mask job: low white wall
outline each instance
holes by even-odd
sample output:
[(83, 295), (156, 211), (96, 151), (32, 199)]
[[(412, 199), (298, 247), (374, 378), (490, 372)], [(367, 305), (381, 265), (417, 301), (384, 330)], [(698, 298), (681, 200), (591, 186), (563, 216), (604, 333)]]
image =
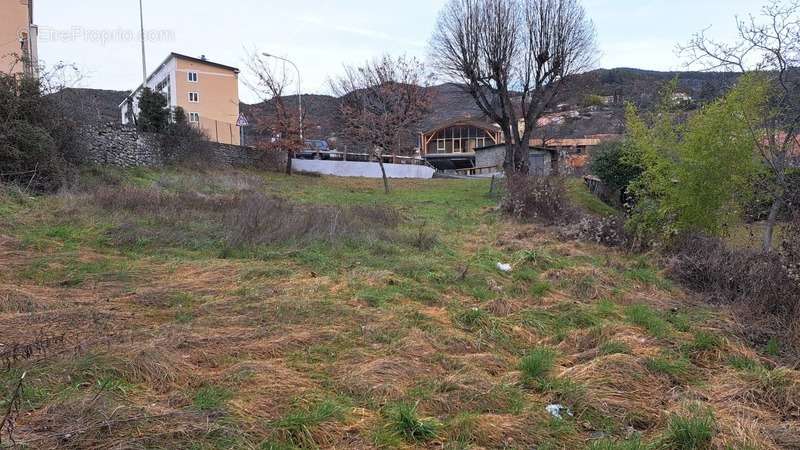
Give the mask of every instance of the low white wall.
[[(293, 159), (293, 170), (307, 172), (344, 177), (382, 178), (380, 166), (377, 162), (329, 161), (331, 160), (313, 160)], [(400, 178), (431, 179), (435, 171), (433, 168), (427, 166), (404, 164), (384, 164), (388, 178)]]

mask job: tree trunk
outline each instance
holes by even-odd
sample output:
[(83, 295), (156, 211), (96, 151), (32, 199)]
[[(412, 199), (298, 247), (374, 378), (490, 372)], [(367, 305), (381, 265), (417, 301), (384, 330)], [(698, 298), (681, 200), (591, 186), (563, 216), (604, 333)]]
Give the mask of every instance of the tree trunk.
[(560, 150), (554, 150), (551, 154), (551, 174), (556, 176), (560, 175), (560, 166), (561, 168), (560, 159)]
[(287, 152), (287, 157), (286, 174), (288, 175), (292, 175), (293, 173), (293, 167), (292, 162), (294, 154), (294, 151), (290, 150), (288, 151)]
[(506, 157), (504, 163), (504, 169), (507, 176), (518, 175), (516, 174), (529, 175), (529, 146), (521, 143), (506, 143)]
[(782, 197), (777, 197), (773, 203), (765, 226), (763, 245), (763, 251), (767, 253), (771, 252), (773, 249), (773, 244), (774, 228), (776, 224), (779, 212), (782, 207), (783, 203)]
[(529, 146), (527, 142), (521, 142), (517, 144), (515, 150), (515, 154), (516, 170), (518, 174), (527, 175), (529, 174), (530, 159), (529, 154)]
[(378, 155), (378, 160), (382, 173), (383, 182), (386, 195), (390, 193), (390, 189), (387, 175), (384, 164), (383, 159), (381, 155)]

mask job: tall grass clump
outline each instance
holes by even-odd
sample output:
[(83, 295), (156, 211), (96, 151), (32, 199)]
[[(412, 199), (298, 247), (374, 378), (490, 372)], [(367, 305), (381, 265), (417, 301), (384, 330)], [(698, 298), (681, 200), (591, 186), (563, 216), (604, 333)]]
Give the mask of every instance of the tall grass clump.
[(346, 408), (334, 400), (325, 400), (307, 407), (295, 410), (280, 418), (269, 423), (270, 427), (274, 430), (274, 437), (286, 443), (303, 448), (315, 448), (319, 445), (314, 438), (314, 428), (323, 423), (342, 419), (345, 415)]
[(672, 415), (669, 421), (668, 426), (662, 441), (663, 448), (667, 448), (679, 450), (691, 450), (710, 449), (716, 431), (713, 413), (709, 410), (703, 410), (698, 407), (695, 407), (690, 410), (688, 415), (680, 415), (676, 414)]
[(641, 327), (645, 329), (653, 336), (659, 338), (665, 337), (669, 331), (669, 323), (658, 316), (658, 313), (647, 305), (638, 304), (629, 306), (625, 310), (625, 315), (628, 321), (633, 324)]
[(519, 367), (526, 382), (537, 381), (542, 381), (548, 378), (553, 369), (557, 355), (554, 349), (547, 347), (539, 347), (534, 349), (521, 359)]
[(405, 404), (399, 404), (391, 408), (389, 412), (389, 428), (395, 434), (401, 437), (408, 442), (417, 443), (426, 442), (436, 438), (441, 427), (440, 423), (433, 419), (426, 419), (420, 418), (417, 409), (417, 405)]

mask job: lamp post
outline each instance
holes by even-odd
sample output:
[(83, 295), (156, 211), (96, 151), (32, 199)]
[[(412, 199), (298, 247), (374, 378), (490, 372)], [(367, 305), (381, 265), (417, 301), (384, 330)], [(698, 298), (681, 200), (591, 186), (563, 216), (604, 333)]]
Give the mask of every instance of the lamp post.
[(142, 0), (139, 0), (140, 18), (141, 45), (142, 57), (142, 61), (143, 81), (142, 88), (145, 88), (147, 84), (147, 71), (146, 64), (145, 41), (143, 19), (143, 9)]
[(300, 133), (300, 139), (303, 145), (305, 145), (304, 134), (304, 126), (302, 98), (301, 81), (301, 75), (298, 66), (293, 62), (289, 59), (267, 53), (261, 53), (264, 57), (277, 59), (288, 63), (293, 66), (297, 73), (298, 81), (298, 96)]

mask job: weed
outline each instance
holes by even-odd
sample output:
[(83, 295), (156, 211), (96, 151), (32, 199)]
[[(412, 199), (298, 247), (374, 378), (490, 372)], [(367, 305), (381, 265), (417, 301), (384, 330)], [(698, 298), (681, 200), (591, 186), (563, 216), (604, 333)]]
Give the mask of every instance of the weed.
[(369, 306), (377, 308), (382, 307), (391, 302), (396, 297), (396, 293), (393, 289), (389, 289), (385, 287), (369, 287), (361, 290), (357, 295), (359, 299), (367, 303)]
[(667, 318), (667, 321), (674, 326), (675, 329), (681, 332), (687, 332), (691, 330), (692, 326), (691, 320), (688, 315), (682, 313), (676, 312), (671, 312)]
[(756, 360), (745, 356), (736, 355), (729, 358), (728, 363), (734, 368), (741, 371), (753, 371), (757, 369), (762, 367), (760, 363)]
[(419, 417), (417, 409), (417, 405), (405, 404), (399, 404), (390, 408), (388, 416), (389, 420), (389, 427), (393, 433), (400, 436), (408, 442), (424, 442), (429, 441), (437, 437), (441, 424), (437, 421), (433, 419), (424, 419)]
[(557, 354), (554, 349), (547, 347), (539, 347), (534, 349), (521, 359), (519, 367), (526, 382), (536, 381), (540, 381), (548, 378), (553, 369)]
[(634, 437), (634, 438), (622, 441), (607, 439), (602, 440), (591, 443), (588, 450), (648, 450), (650, 447), (642, 443), (640, 437)]
[(600, 299), (595, 305), (595, 310), (598, 316), (605, 318), (610, 318), (616, 316), (618, 312), (618, 307), (615, 302), (609, 299)]
[(179, 324), (187, 324), (191, 323), (194, 319), (194, 315), (191, 312), (187, 311), (178, 311), (175, 316), (175, 321)]
[(780, 355), (781, 350), (780, 345), (780, 341), (775, 338), (771, 338), (765, 346), (764, 351), (768, 355), (776, 357)]
[(550, 283), (546, 281), (537, 281), (532, 284), (528, 290), (530, 295), (535, 298), (541, 298), (547, 295), (552, 289)]
[(269, 426), (275, 431), (275, 435), (282, 441), (286, 443), (304, 448), (315, 447), (317, 446), (312, 434), (314, 427), (327, 422), (344, 419), (346, 408), (339, 402), (332, 400), (325, 400), (305, 408), (301, 408), (294, 411), (277, 420), (269, 422)]
[(625, 315), (628, 321), (633, 324), (641, 327), (647, 330), (649, 334), (655, 337), (660, 338), (666, 337), (669, 331), (669, 324), (658, 316), (658, 313), (648, 306), (641, 304), (629, 306), (625, 310)]
[(582, 384), (565, 377), (555, 378), (540, 380), (538, 388), (543, 392), (547, 392), (553, 396), (552, 401), (559, 403), (565, 404), (577, 409), (579, 406), (583, 411), (586, 395), (586, 386)]
[(619, 341), (608, 341), (603, 343), (602, 343), (599, 350), (601, 355), (626, 354), (631, 354), (632, 350), (629, 345)]
[(488, 325), (491, 319), (488, 313), (478, 308), (472, 308), (468, 309), (465, 309), (457, 313), (455, 317), (457, 323), (463, 328), (470, 331), (478, 329)]
[(689, 373), (690, 366), (690, 362), (681, 356), (680, 356), (663, 353), (659, 356), (646, 359), (645, 364), (648, 369), (652, 372), (667, 375), (674, 380), (679, 382), (685, 380)]
[(694, 407), (689, 411), (689, 415), (685, 416), (679, 415), (672, 415), (669, 421), (667, 430), (661, 442), (668, 448), (679, 450), (695, 450), (711, 448), (711, 443), (715, 434), (715, 422), (713, 414), (710, 410), (702, 410), (698, 407)]
[(210, 385), (207, 385), (197, 390), (193, 398), (193, 403), (194, 407), (201, 411), (218, 411), (224, 409), (227, 402), (232, 396), (232, 393), (228, 390), (224, 388)]
[(655, 285), (659, 282), (659, 277), (657, 273), (653, 268), (647, 267), (639, 267), (635, 268), (629, 269), (624, 272), (625, 278), (639, 283), (648, 286)]
[(259, 446), (259, 450), (298, 450), (299, 447), (292, 445), (279, 442), (275, 442), (270, 440), (262, 442)]
[(449, 420), (446, 425), (446, 433), (449, 441), (461, 448), (468, 448), (475, 439), (480, 416), (476, 414), (468, 413), (461, 413)]
[(721, 347), (721, 340), (717, 335), (704, 331), (699, 331), (694, 334), (693, 341), (687, 346), (687, 350), (691, 352), (700, 352), (709, 351)]

